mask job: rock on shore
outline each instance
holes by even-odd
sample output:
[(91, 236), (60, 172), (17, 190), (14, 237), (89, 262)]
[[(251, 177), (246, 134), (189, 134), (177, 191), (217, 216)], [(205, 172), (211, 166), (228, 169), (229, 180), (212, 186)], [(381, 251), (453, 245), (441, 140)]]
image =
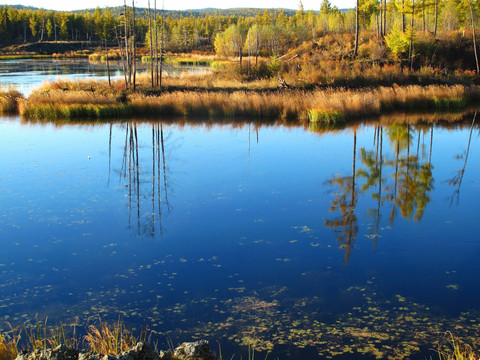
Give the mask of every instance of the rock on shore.
[(140, 342), (129, 350), (118, 355), (106, 354), (108, 355), (74, 349), (61, 345), (53, 349), (39, 349), (29, 352), (24, 351), (17, 356), (16, 360), (216, 360), (216, 356), (211, 350), (208, 341), (204, 340), (193, 342), (185, 342), (172, 351), (172, 350), (156, 352), (148, 345)]

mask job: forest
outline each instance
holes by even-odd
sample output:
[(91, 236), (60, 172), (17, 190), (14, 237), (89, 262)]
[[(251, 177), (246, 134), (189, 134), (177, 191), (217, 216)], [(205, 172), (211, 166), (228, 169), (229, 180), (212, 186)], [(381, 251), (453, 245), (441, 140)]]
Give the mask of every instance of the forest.
[(138, 47), (151, 48), (150, 33), (162, 32), (162, 39), (156, 43), (164, 52), (181, 53), (193, 52), (202, 53), (215, 53), (222, 57), (234, 56), (240, 58), (244, 55), (268, 57), (280, 57), (306, 43), (314, 43), (322, 49), (325, 43), (338, 42), (337, 53), (329, 52), (335, 58), (365, 58), (372, 61), (387, 59), (391, 61), (404, 60), (413, 66), (434, 65), (438, 58), (444, 56), (444, 62), (440, 66), (475, 70), (472, 36), (475, 36), (476, 19), (480, 5), (472, 0), (357, 0), (356, 9), (339, 10), (327, 0), (322, 0), (317, 11), (304, 11), (301, 0), (296, 11), (284, 10), (240, 9), (191, 11), (188, 16), (186, 12), (165, 11), (152, 7), (146, 8), (121, 7), (69, 12), (49, 11), (41, 9), (10, 7), (6, 5), (0, 9), (0, 47), (15, 44), (57, 41), (77, 41), (115, 46), (125, 37), (125, 30)]

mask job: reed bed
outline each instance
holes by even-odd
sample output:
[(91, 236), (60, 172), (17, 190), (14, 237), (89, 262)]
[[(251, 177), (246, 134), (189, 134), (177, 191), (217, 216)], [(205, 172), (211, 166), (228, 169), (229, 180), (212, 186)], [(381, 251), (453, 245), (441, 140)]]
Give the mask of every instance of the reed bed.
[(340, 126), (350, 119), (381, 114), (397, 110), (407, 111), (418, 110), (462, 110), (468, 104), (477, 103), (480, 98), (480, 91), (476, 89), (467, 89), (461, 85), (428, 85), (390, 86), (356, 89), (332, 88), (312, 90), (292, 89), (273, 89), (262, 86), (245, 84), (245, 88), (214, 87), (204, 83), (191, 84), (188, 80), (199, 81), (197, 77), (185, 77), (183, 90), (173, 90), (168, 81), (164, 84), (166, 91), (155, 93), (148, 91), (147, 78), (141, 77), (137, 91), (129, 93), (123, 89), (121, 80), (117, 80), (111, 87), (105, 82), (88, 80), (84, 81), (75, 81), (59, 80), (45, 85), (31, 94), (28, 99), (17, 99), (19, 113), (27, 118), (46, 119), (98, 119), (139, 115), (151, 116), (168, 115), (195, 117), (230, 118), (234, 117), (279, 119)]
[(230, 93), (218, 92), (186, 92), (178, 91), (164, 94), (160, 96), (149, 96), (142, 94), (131, 95), (129, 99), (133, 107), (133, 112), (144, 115), (161, 114), (191, 116), (233, 117), (278, 118), (289, 120), (332, 123), (344, 123), (346, 119), (356, 118), (361, 116), (378, 115), (382, 112), (399, 109), (404, 110), (431, 109), (455, 109), (465, 107), (467, 101), (465, 87), (459, 86), (412, 86), (402, 87), (398, 86), (356, 90), (332, 89), (312, 91), (285, 91), (267, 92), (235, 91)]
[(131, 106), (122, 102), (114, 91), (107, 93), (101, 88), (96, 90), (92, 85), (90, 91), (86, 90), (77, 90), (77, 86), (81, 89), (80, 85), (73, 83), (68, 83), (66, 87), (62, 87), (60, 91), (55, 89), (63, 84), (56, 82), (56, 86), (46, 89), (42, 88), (32, 93), (29, 98), (19, 101), (18, 106), (18, 110), (21, 115), (28, 118), (45, 119), (75, 119), (79, 118), (98, 119), (117, 117), (123, 117), (132, 115)]

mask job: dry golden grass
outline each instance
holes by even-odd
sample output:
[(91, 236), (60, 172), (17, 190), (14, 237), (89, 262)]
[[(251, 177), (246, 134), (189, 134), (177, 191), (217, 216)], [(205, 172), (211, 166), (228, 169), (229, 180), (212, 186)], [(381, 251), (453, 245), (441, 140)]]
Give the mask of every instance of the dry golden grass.
[(438, 350), (440, 360), (480, 360), (480, 355), (472, 346), (465, 344), (461, 343), (460, 340), (450, 333), (448, 333), (449, 340), (449, 344)]
[(94, 325), (88, 325), (87, 334), (84, 339), (89, 350), (102, 354), (108, 355), (109, 354), (117, 355), (131, 348), (137, 344), (137, 338), (133, 335), (131, 331), (126, 330), (120, 319), (115, 323), (111, 324), (105, 323), (100, 318), (98, 326)]
[(423, 86), (417, 85), (380, 87), (355, 89), (332, 88), (312, 90), (290, 89), (281, 90), (273, 89), (271, 79), (241, 84), (229, 79), (221, 80), (215, 77), (186, 76), (178, 79), (164, 79), (164, 92), (150, 93), (150, 80), (147, 74), (138, 76), (137, 91), (126, 91), (122, 80), (116, 80), (111, 88), (106, 81), (75, 81), (59, 80), (45, 85), (31, 94), (29, 98), (19, 101), (19, 113), (27, 117), (43, 119), (104, 118), (135, 115), (168, 115), (220, 117), (250, 117), (307, 121), (310, 114), (336, 114), (347, 119), (361, 116), (378, 115), (387, 111), (398, 110), (440, 109), (444, 110), (461, 109), (470, 101), (480, 98), (477, 90), (468, 91), (461, 85), (437, 85)]
[(326, 113), (340, 113), (346, 118), (355, 118), (360, 116), (377, 115), (386, 110), (403, 109), (435, 109), (438, 103), (448, 106), (453, 102), (464, 106), (465, 90), (463, 86), (409, 86), (405, 87), (395, 86), (363, 90), (354, 90), (332, 89), (312, 91), (286, 91), (264, 92), (245, 91), (221, 92), (178, 91), (164, 94), (160, 96), (149, 96), (141, 94), (133, 94), (129, 98), (135, 113), (144, 114), (167, 114), (197, 116), (247, 117), (268, 118), (297, 119), (303, 121), (307, 121), (309, 111), (314, 111)]
[(0, 90), (0, 113), (6, 114), (13, 113), (17, 112), (18, 104), (18, 102), (22, 100), (24, 98), (22, 94), (16, 90), (10, 89), (12, 90)]
[(16, 358), (18, 354), (18, 343), (20, 339), (20, 335), (18, 331), (14, 329), (7, 335), (0, 332), (0, 360), (12, 360)]

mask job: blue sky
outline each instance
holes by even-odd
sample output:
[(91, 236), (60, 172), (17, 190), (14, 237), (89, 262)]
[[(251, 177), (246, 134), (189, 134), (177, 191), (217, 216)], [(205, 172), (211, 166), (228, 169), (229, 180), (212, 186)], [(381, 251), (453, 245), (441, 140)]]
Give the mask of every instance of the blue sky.
[[(175, 10), (210, 8), (237, 8), (241, 7), (254, 8), (279, 8), (298, 9), (299, 0), (208, 0), (198, 1), (188, 0), (157, 0), (157, 7), (161, 8), (164, 1), (164, 8)], [(46, 8), (44, 9), (63, 10), (76, 10), (90, 8), (123, 5), (123, 0), (89, 0), (77, 1), (65, 0), (61, 1), (57, 0), (3, 0), (0, 4), (14, 5), (19, 4)], [(303, 5), (306, 10), (319, 10), (321, 0), (303, 0)], [(347, 8), (354, 7), (354, 0), (330, 0), (332, 4), (340, 8)], [(135, 5), (141, 7), (147, 7), (147, 0), (136, 0)], [(131, 0), (127, 0), (127, 4), (131, 4)], [(152, 5), (154, 0), (150, 0)]]

